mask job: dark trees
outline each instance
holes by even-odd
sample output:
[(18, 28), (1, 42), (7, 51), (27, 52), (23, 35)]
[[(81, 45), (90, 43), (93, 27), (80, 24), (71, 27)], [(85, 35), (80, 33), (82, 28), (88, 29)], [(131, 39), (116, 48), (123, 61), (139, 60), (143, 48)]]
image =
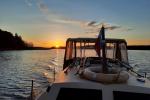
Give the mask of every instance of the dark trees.
[(16, 33), (14, 37), (13, 34), (10, 32), (4, 31), (0, 29), (0, 50), (6, 50), (21, 49), (25, 49), (29, 47), (31, 47), (31, 45), (27, 43), (23, 40), (21, 36), (20, 36)]

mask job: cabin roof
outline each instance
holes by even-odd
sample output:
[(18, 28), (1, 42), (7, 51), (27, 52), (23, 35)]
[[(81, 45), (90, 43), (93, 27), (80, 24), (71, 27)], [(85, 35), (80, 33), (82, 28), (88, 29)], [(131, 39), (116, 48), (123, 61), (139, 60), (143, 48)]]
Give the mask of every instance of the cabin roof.
[[(67, 42), (71, 41), (69, 42), (84, 42), (95, 43), (95, 42), (97, 38), (69, 38), (68, 37)], [(105, 39), (107, 43), (115, 43), (113, 42), (118, 43), (126, 43), (125, 39), (119, 39), (111, 38), (107, 38)]]

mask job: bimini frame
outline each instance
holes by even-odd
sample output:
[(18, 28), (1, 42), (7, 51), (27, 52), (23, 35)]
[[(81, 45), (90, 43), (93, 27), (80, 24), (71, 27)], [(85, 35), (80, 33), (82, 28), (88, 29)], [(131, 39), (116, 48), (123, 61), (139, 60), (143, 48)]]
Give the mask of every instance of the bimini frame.
[[(69, 67), (67, 66), (73, 62), (73, 59), (76, 59), (77, 55), (77, 48), (81, 47), (80, 48), (82, 47), (78, 46), (77, 45), (78, 42), (79, 44), (82, 43), (95, 43), (97, 39), (98, 38), (68, 38), (66, 42), (66, 46), (65, 50), (64, 61), (63, 69), (66, 69), (64, 68)], [(106, 45), (108, 43), (115, 43), (116, 45), (116, 52), (120, 52), (122, 51), (118, 48), (120, 48), (120, 44), (122, 44), (122, 42), (125, 46), (125, 50), (127, 54), (127, 52), (126, 48), (127, 44), (126, 41), (123, 39), (110, 39), (109, 38), (105, 39), (105, 41)], [(122, 57), (119, 57), (120, 61), (122, 61), (121, 58)], [(116, 56), (118, 56), (117, 54)], [(128, 58), (127, 59), (128, 61)]]

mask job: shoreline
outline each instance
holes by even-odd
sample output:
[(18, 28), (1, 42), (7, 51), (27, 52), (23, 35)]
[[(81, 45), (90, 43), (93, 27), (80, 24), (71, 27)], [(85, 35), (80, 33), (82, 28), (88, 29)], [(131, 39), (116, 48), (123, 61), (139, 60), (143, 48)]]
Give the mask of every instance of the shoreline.
[(127, 48), (129, 50), (150, 50), (150, 45), (128, 45)]
[[(10, 49), (12, 48), (4, 49), (0, 49), (0, 51), (5, 51), (18, 50), (18, 51), (21, 50), (45, 50), (58, 49), (65, 49), (65, 47), (58, 47), (60, 48), (52, 47), (48, 48), (44, 47), (28, 47), (30, 48), (16, 49)], [(150, 45), (128, 45), (127, 48), (129, 50), (150, 50)]]

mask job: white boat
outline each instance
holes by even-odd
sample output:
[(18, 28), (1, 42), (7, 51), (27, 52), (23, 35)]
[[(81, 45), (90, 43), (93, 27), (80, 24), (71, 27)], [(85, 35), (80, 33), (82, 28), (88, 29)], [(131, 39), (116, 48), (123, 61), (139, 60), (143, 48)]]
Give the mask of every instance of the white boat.
[[(35, 99), (40, 100), (150, 100), (150, 81), (144, 76), (135, 72), (131, 66), (130, 65), (129, 66), (127, 48), (126, 50), (127, 45), (126, 41), (123, 39), (107, 39), (106, 40), (104, 36), (101, 37), (103, 37), (101, 41), (100, 46), (96, 44), (99, 40), (101, 38), (71, 38), (67, 39), (64, 60), (63, 70), (57, 74), (54, 83), (48, 86), (47, 90), (46, 90)], [(104, 28), (103, 27), (99, 33), (104, 35)], [(104, 39), (105, 41), (102, 40)]]

